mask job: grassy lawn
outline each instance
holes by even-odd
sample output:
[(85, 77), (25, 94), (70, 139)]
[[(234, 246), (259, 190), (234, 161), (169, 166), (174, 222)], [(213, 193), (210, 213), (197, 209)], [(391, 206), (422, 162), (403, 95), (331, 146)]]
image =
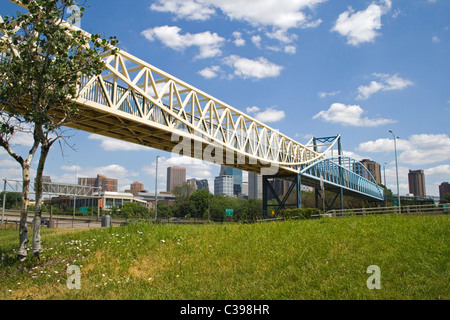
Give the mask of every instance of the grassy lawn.
[[(15, 261), (18, 231), (0, 230), (0, 299), (147, 299), (248, 300), (359, 299), (450, 299), (450, 290), (448, 284), (450, 255), (449, 246), (450, 216), (397, 216), (393, 215), (335, 219), (327, 218), (316, 220), (253, 224), (193, 225), (131, 225), (124, 227), (83, 230), (42, 229), (44, 253), (40, 261), (29, 261), (21, 264)], [(78, 265), (81, 270), (81, 290), (69, 290), (66, 285), (68, 265)], [(381, 289), (369, 290), (365, 284), (369, 276), (366, 271), (370, 265), (378, 265), (381, 271)]]

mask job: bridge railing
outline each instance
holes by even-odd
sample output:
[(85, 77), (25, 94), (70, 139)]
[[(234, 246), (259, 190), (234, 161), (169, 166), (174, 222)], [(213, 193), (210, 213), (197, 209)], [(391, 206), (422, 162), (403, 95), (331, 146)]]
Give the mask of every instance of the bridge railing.
[(302, 175), (307, 175), (316, 179), (317, 180), (323, 179), (325, 182), (363, 194), (369, 195), (376, 199), (383, 200), (384, 198), (384, 191), (382, 187), (378, 186), (370, 172), (358, 161), (349, 157), (340, 156), (338, 157), (326, 158), (310, 165), (301, 171)]
[(390, 214), (415, 215), (440, 214), (448, 214), (450, 208), (450, 204), (441, 204), (437, 205), (429, 204), (427, 205), (410, 205), (402, 206), (399, 213), (399, 206), (383, 207), (364, 208), (350, 209), (333, 209), (326, 212), (325, 215), (336, 217), (353, 216), (365, 216), (369, 215)]

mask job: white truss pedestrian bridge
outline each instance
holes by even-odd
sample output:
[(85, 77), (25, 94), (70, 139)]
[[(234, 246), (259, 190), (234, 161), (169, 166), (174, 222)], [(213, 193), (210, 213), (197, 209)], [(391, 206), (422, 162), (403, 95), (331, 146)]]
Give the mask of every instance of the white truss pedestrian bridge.
[[(105, 66), (104, 72), (97, 76), (82, 79), (78, 97), (75, 101), (80, 107), (79, 116), (67, 125), (69, 127), (133, 143), (224, 165), (272, 177), (296, 177), (298, 189), (302, 185), (338, 192), (343, 194), (381, 201), (384, 197), (383, 189), (378, 186), (370, 172), (358, 161), (342, 155), (339, 136), (313, 139), (304, 145), (239, 110), (179, 79), (120, 49), (115, 54), (107, 53), (103, 55)], [(339, 156), (331, 158), (330, 154), (337, 144)]]
[(315, 188), (320, 186), (321, 176), (327, 190), (342, 188), (348, 193), (379, 200), (383, 200), (383, 189), (377, 185), (373, 177), (365, 167), (357, 161), (346, 157), (325, 157), (339, 141), (340, 135), (328, 140), (329, 148), (322, 152), (315, 151), (311, 142), (303, 145), (237, 109), (121, 50), (115, 55), (105, 56), (106, 69), (103, 74), (83, 81), (77, 102), (82, 109), (81, 115), (70, 127), (162, 150), (234, 167), (251, 172), (273, 175), (302, 174), (302, 183)]

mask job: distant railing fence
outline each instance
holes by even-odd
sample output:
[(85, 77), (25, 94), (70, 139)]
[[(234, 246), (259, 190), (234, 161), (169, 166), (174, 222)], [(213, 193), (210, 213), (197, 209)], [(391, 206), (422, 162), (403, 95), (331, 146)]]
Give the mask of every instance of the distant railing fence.
[(378, 214), (397, 214), (410, 215), (433, 214), (447, 214), (450, 209), (450, 203), (445, 204), (441, 204), (437, 205), (432, 204), (422, 205), (409, 205), (401, 206), (399, 211), (399, 206), (385, 207), (362, 208), (354, 209), (342, 209), (344, 210), (336, 209), (330, 210), (325, 213), (325, 215), (336, 217), (349, 216), (362, 216)]

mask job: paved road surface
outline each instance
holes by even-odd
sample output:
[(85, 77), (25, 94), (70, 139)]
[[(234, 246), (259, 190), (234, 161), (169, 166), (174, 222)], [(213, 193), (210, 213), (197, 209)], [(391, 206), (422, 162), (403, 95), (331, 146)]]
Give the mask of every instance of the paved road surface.
[[(97, 222), (97, 217), (75, 217), (75, 218), (68, 216), (53, 216), (53, 220), (55, 221), (55, 227), (60, 228), (96, 228), (101, 227), (101, 216)], [(13, 223), (19, 223), (20, 219), (19, 213), (13, 212), (14, 213), (9, 212), (5, 212), (4, 218), (4, 222)], [(29, 215), (27, 221), (30, 225), (33, 220), (33, 215)], [(117, 226), (123, 222), (119, 221), (112, 221), (113, 226)], [(45, 215), (42, 217), (49, 219), (49, 215)]]

